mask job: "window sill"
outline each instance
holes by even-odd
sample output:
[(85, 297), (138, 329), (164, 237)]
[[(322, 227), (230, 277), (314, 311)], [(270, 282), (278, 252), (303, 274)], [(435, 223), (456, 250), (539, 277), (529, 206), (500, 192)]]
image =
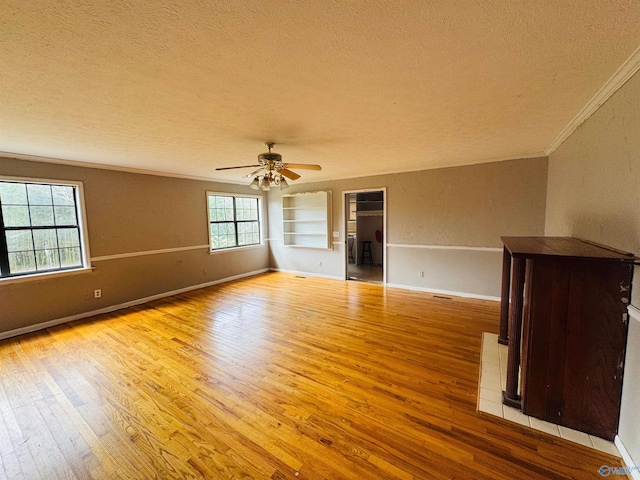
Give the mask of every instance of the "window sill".
[(0, 278), (0, 286), (9, 284), (27, 282), (32, 281), (45, 280), (67, 276), (75, 275), (92, 272), (95, 267), (85, 267), (83, 268), (69, 270), (40, 273), (31, 274), (23, 276)]
[(265, 242), (259, 244), (251, 245), (236, 247), (227, 248), (223, 249), (211, 250), (209, 252), (210, 255), (212, 255), (231, 252), (251, 249), (260, 248), (266, 246)]

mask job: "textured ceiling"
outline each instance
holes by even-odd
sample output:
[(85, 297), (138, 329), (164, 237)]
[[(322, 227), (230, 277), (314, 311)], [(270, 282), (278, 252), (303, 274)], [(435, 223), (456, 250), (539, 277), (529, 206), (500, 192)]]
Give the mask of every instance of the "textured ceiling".
[(540, 155), (640, 44), (640, 5), (637, 0), (363, 1), (260, 1), (4, 0), (0, 5), (0, 151), (225, 180), (238, 180), (245, 171), (215, 172), (216, 167), (254, 163), (265, 139), (275, 141), (286, 162), (322, 164), (323, 172), (300, 171), (305, 181), (358, 176)]

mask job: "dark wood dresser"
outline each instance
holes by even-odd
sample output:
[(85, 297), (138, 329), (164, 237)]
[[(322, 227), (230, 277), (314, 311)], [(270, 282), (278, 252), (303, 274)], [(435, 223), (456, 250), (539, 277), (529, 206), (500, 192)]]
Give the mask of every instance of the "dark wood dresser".
[(637, 259), (631, 254), (568, 237), (503, 237), (504, 255), (500, 342), (508, 344), (507, 386), (502, 398), (505, 404), (521, 408), (525, 414), (613, 441), (618, 427), (628, 323), (627, 307), (630, 299), (633, 265)]

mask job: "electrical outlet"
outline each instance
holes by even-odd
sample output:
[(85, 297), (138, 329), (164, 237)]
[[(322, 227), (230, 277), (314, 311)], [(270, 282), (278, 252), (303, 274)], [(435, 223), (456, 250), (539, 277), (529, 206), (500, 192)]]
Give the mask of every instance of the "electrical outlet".
[(94, 298), (100, 298), (102, 297), (102, 293), (101, 289), (97, 289), (95, 290), (94, 291)]
[(319, 267), (322, 267), (322, 263), (321, 260), (319, 263)]
[(418, 277), (420, 278), (424, 278), (424, 271), (419, 271), (418, 273)]

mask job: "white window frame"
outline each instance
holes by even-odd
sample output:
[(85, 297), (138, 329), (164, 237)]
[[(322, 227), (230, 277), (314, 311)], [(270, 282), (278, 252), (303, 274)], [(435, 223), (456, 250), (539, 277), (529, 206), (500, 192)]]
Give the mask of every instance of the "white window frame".
[[(263, 204), (264, 197), (260, 195), (242, 194), (229, 192), (207, 191), (205, 199), (206, 203), (206, 214), (208, 238), (208, 246), (210, 254), (216, 254), (226, 252), (260, 247), (265, 245), (265, 231), (266, 225)], [(217, 249), (212, 249), (212, 244), (209, 211), (209, 196), (221, 196), (239, 198), (249, 198), (258, 200), (258, 219), (260, 242), (256, 244), (226, 247)]]
[(80, 242), (82, 261), (82, 267), (47, 271), (48, 272), (36, 272), (6, 277), (0, 277), (0, 285), (4, 284), (21, 282), (72, 275), (92, 271), (87, 224), (86, 208), (84, 197), (84, 186), (81, 181), (26, 177), (8, 176), (4, 176), (0, 175), (0, 181), (39, 184), (70, 186), (75, 188), (76, 200), (76, 205), (78, 209), (78, 226), (80, 233)]

